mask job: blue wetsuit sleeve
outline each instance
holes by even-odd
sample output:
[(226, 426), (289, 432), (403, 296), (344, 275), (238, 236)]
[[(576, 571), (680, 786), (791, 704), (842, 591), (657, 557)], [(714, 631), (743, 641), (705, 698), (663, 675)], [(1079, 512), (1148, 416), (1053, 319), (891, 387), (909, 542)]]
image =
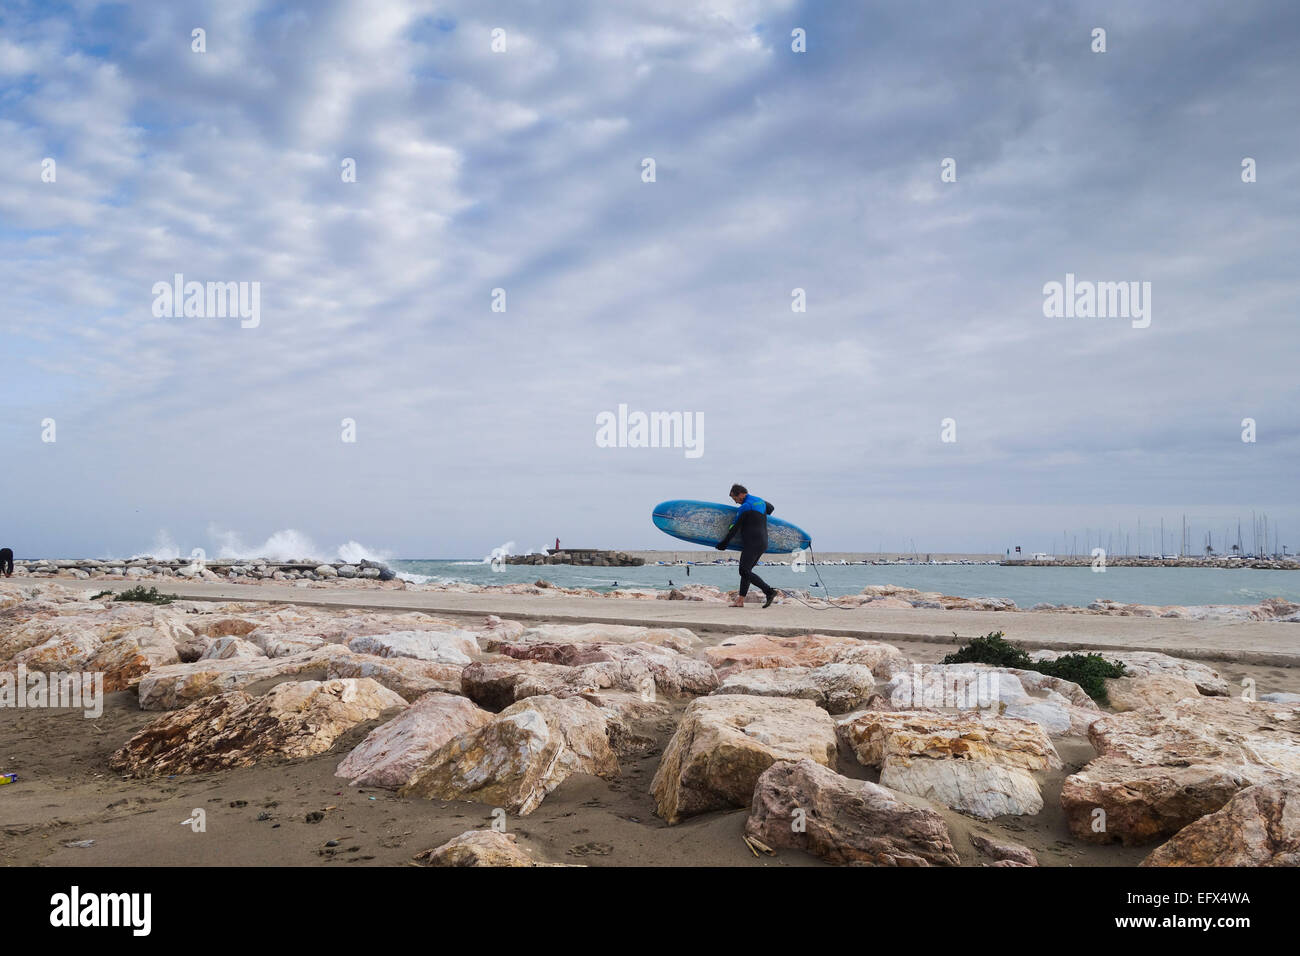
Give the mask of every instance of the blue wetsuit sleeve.
[(730, 542), (739, 527), (741, 519), (746, 511), (752, 511), (764, 514), (770, 513), (771, 506), (754, 495), (748, 495), (738, 508), (726, 535), (720, 543), (720, 547), (725, 548)]

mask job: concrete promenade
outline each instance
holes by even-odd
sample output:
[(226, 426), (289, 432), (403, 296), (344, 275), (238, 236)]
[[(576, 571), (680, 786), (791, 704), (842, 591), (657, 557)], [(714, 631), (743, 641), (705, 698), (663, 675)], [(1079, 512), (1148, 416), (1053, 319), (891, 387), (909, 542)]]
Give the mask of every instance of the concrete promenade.
[[(169, 579), (159, 589), (192, 600), (257, 601), (461, 615), (496, 615), (528, 622), (599, 623), (677, 627), (720, 632), (790, 635), (815, 632), (889, 641), (921, 641), (951, 645), (1001, 629), (1009, 639), (1032, 649), (1079, 650), (1084, 648), (1155, 651), (1181, 657), (1278, 666), (1300, 666), (1300, 624), (1273, 622), (1225, 622), (1041, 612), (1008, 612), (916, 609), (814, 609), (792, 602), (762, 610), (757, 604), (740, 610), (701, 602), (433, 591), (349, 588), (338, 585), (300, 588), (289, 585), (181, 581)], [(140, 582), (95, 581), (96, 590), (123, 590)]]

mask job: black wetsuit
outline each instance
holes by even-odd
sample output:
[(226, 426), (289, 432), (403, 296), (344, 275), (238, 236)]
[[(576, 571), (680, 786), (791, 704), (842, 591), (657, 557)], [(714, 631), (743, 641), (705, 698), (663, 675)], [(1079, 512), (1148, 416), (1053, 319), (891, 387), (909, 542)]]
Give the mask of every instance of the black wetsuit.
[(748, 495), (739, 510), (737, 518), (718, 547), (723, 550), (737, 533), (741, 534), (742, 549), (740, 559), (740, 581), (739, 594), (742, 599), (747, 595), (751, 584), (757, 586), (769, 599), (775, 591), (753, 572), (754, 566), (768, 548), (767, 517), (775, 508), (769, 503), (756, 498), (754, 504), (761, 503), (761, 507), (746, 507), (755, 496)]
[(0, 574), (7, 576), (12, 575), (14, 569), (13, 554), (12, 550), (8, 548), (0, 549)]

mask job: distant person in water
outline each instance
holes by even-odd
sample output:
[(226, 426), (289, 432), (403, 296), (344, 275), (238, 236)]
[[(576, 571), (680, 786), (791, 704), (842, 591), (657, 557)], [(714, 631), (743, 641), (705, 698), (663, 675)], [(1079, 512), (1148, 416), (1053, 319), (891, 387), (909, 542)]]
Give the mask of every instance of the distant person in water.
[(736, 515), (724, 539), (715, 546), (719, 550), (725, 550), (735, 535), (740, 533), (742, 548), (739, 567), (740, 578), (739, 597), (732, 607), (743, 607), (745, 598), (752, 583), (766, 595), (765, 608), (772, 604), (777, 592), (754, 573), (753, 568), (768, 548), (767, 517), (775, 509), (772, 505), (749, 493), (744, 486), (735, 483), (731, 488), (729, 495), (738, 506)]
[(8, 548), (0, 549), (0, 574), (7, 578), (12, 576), (14, 569), (14, 558), (12, 550)]

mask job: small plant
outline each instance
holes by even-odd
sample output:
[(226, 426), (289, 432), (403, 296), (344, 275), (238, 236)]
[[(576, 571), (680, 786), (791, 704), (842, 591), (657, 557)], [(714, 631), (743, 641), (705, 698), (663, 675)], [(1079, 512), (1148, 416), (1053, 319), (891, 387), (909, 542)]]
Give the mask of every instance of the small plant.
[(1104, 680), (1124, 676), (1125, 666), (1117, 661), (1108, 661), (1099, 654), (1067, 654), (1053, 660), (1034, 661), (1022, 647), (1006, 640), (1004, 632), (998, 631), (970, 641), (954, 653), (943, 657), (942, 664), (972, 663), (1034, 671), (1076, 683), (1092, 698), (1102, 704), (1108, 703)]
[(110, 590), (104, 590), (92, 596), (90, 600), (95, 601), (105, 597), (111, 597), (114, 593)]
[(1108, 698), (1104, 683), (1106, 679), (1122, 677), (1125, 673), (1125, 666), (1117, 661), (1108, 661), (1099, 654), (1085, 654), (1071, 653), (1055, 659), (1035, 662), (1031, 668), (1047, 675), (1074, 682), (1099, 703), (1108, 704)]
[(1022, 648), (1007, 641), (1003, 631), (998, 631), (979, 638), (974, 638), (955, 653), (944, 656), (941, 664), (976, 663), (999, 667), (1009, 667), (1023, 669), (1034, 669), (1033, 662)]
[(176, 600), (176, 595), (161, 594), (153, 585), (146, 590), (141, 584), (123, 591), (116, 596), (115, 601), (130, 601), (161, 605), (169, 604)]

